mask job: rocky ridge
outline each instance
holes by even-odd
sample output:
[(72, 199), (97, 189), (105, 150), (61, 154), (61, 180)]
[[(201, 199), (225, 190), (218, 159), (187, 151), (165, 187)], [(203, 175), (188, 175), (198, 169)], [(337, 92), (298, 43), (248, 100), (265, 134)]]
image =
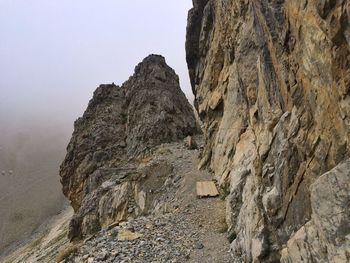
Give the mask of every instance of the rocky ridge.
[[(49, 262), (74, 262), (78, 263), (117, 262), (121, 263), (132, 262), (171, 262), (210, 263), (214, 262), (223, 263), (228, 263), (232, 261), (229, 252), (229, 243), (225, 232), (226, 228), (225, 219), (225, 202), (219, 198), (209, 199), (196, 199), (196, 181), (211, 180), (212, 174), (204, 170), (199, 171), (197, 167), (200, 153), (200, 149), (190, 149), (181, 141), (157, 145), (145, 162), (149, 163), (147, 166), (153, 163), (165, 163), (172, 168), (172, 172), (167, 175), (169, 187), (162, 193), (164, 208), (154, 213), (143, 215), (121, 222), (114, 222), (89, 235), (84, 239), (69, 243), (66, 234), (68, 230), (68, 224), (71, 213), (61, 216), (53, 224), (48, 226), (48, 231), (39, 234), (26, 246), (4, 259), (4, 262), (22, 263)], [(202, 136), (194, 136), (200, 147), (203, 143)]]
[(213, 171), (222, 188), (228, 195), (226, 199), (226, 218), (229, 226), (228, 235), (232, 237), (231, 252), (235, 262), (350, 262), (350, 216), (348, 208), (350, 192), (348, 165), (349, 161), (350, 75), (350, 2), (346, 0), (279, 1), (255, 0), (228, 1), (224, 0), (193, 0), (194, 8), (189, 12), (186, 43), (187, 59), (195, 101), (195, 105), (203, 124), (206, 142), (200, 167), (208, 167)]
[(120, 87), (113, 84), (100, 86), (96, 90), (83, 116), (75, 122), (73, 136), (67, 148), (67, 155), (60, 168), (61, 181), (64, 193), (70, 201), (75, 212), (70, 224), (69, 235), (71, 239), (80, 239), (87, 235), (91, 234), (112, 223), (124, 221), (129, 218), (147, 214), (155, 210), (160, 211), (163, 205), (162, 194), (165, 190), (168, 177), (173, 168), (168, 163), (147, 163), (147, 157), (158, 144), (175, 141), (198, 132), (193, 110), (179, 86), (179, 79), (175, 72), (166, 63), (164, 58), (158, 55), (150, 55), (141, 62), (135, 69), (135, 74)]

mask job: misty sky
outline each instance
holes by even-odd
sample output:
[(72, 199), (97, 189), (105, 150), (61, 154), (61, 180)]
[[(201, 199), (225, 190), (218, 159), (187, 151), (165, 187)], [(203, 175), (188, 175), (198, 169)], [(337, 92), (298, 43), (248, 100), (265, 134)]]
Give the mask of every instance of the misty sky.
[(185, 58), (185, 36), (187, 13), (192, 5), (192, 0), (26, 0), (0, 0), (0, 116), (5, 115), (9, 117), (20, 116), (27, 119), (44, 117), (56, 121), (67, 121), (73, 125), (73, 120), (83, 113), (94, 90), (101, 83), (111, 83), (122, 84), (133, 72), (135, 65), (150, 53), (161, 54), (166, 57), (167, 62), (179, 74), (182, 88), (188, 97), (192, 98)]

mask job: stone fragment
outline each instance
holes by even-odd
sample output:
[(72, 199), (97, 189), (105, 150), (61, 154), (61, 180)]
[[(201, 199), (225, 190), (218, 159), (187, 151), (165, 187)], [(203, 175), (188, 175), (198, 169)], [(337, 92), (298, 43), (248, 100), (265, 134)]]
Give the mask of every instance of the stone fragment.
[(121, 241), (131, 241), (139, 238), (142, 237), (142, 234), (135, 232), (129, 231), (131, 230), (121, 229), (118, 234), (118, 240)]
[(198, 146), (194, 138), (192, 137), (194, 136), (187, 136), (184, 141), (185, 147), (191, 150), (199, 148), (198, 147)]
[(195, 249), (199, 249), (199, 250), (204, 248), (204, 245), (200, 242), (196, 242), (194, 247)]

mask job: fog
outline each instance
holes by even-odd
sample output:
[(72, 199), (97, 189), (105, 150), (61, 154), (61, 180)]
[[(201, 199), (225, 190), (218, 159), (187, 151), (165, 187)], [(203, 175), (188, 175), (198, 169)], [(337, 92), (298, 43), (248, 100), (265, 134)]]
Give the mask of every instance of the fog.
[(173, 67), (180, 76), (182, 87), (186, 94), (191, 97), (190, 85), (185, 60), (185, 35), (187, 11), (192, 5), (191, 0), (134, 0), (130, 1), (114, 0), (29, 0), (0, 0), (0, 83), (1, 95), (0, 112), (11, 114), (24, 112), (32, 116), (43, 115), (47, 117), (73, 120), (82, 113), (95, 88), (101, 83), (112, 83), (121, 84), (131, 75), (136, 64), (149, 54), (154, 53), (161, 54), (165, 56), (169, 65)]
[(0, 253), (12, 242), (20, 241), (27, 237), (41, 224), (51, 216), (61, 210), (66, 202), (62, 194), (58, 174), (58, 167), (64, 155), (64, 147), (69, 136), (68, 129), (54, 124), (55, 123), (22, 120), (22, 123), (8, 123), (0, 128), (1, 135), (0, 146), (0, 238)]
[(162, 0), (135, 0), (131, 1), (111, 0), (0, 0), (0, 254), (5, 246), (28, 235), (51, 215), (58, 212), (64, 202), (59, 181), (58, 170), (65, 153), (65, 148), (72, 132), (74, 120), (82, 115), (95, 88), (102, 83), (111, 83), (122, 84), (133, 72), (135, 65), (150, 53), (162, 54), (179, 75), (182, 88), (191, 102), (192, 98), (185, 58), (185, 33), (187, 12), (193, 2), (189, 0), (166, 1)]

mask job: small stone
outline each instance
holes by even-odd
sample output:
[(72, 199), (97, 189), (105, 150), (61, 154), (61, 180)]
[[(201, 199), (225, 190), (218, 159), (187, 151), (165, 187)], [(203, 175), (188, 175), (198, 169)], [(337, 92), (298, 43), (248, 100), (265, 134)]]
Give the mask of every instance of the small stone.
[(126, 229), (132, 232), (136, 231), (135, 230), (133, 226), (131, 225), (129, 226), (127, 226)]
[(198, 147), (196, 142), (192, 136), (187, 136), (189, 137), (186, 137), (184, 141), (185, 147), (191, 150), (197, 149)]
[(196, 249), (203, 249), (204, 247), (204, 245), (200, 242), (196, 242), (195, 246), (193, 247)]
[(120, 232), (118, 234), (118, 240), (121, 241), (132, 241), (139, 238), (143, 236), (142, 234), (123, 229), (124, 230), (120, 230)]
[(108, 256), (108, 252), (106, 251), (104, 251), (100, 253), (96, 256), (96, 260), (101, 260), (102, 261), (106, 260), (106, 259)]
[(114, 184), (114, 182), (110, 181), (105, 181), (107, 182), (103, 182), (101, 186), (104, 190), (105, 189), (112, 187)]
[(164, 242), (166, 240), (163, 238), (159, 237), (155, 239), (157, 240), (155, 241), (160, 242)]
[(119, 224), (120, 223), (114, 223), (110, 225), (105, 229), (108, 231), (112, 229), (117, 227)]

